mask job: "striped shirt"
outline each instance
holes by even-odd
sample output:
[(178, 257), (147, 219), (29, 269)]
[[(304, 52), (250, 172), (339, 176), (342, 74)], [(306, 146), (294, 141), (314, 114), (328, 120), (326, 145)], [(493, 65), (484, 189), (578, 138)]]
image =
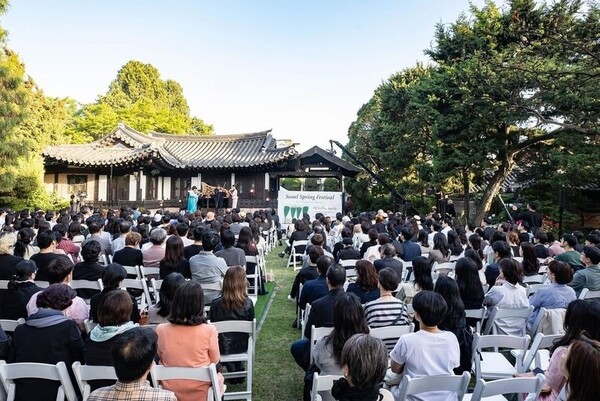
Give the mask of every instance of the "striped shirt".
[(381, 297), (373, 301), (366, 303), (364, 307), (367, 325), (370, 327), (383, 327), (393, 325), (409, 325), (411, 321), (408, 315), (406, 304), (402, 301), (392, 296)]

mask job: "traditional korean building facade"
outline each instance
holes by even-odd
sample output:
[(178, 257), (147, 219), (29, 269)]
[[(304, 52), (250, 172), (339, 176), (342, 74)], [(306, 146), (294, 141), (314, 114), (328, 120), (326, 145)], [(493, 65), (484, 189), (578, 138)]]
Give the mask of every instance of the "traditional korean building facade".
[[(91, 143), (74, 145), (63, 145), (48, 147), (43, 153), (45, 164), (44, 182), (49, 190), (64, 198), (68, 198), (72, 195), (78, 196), (84, 203), (99, 206), (137, 205), (149, 208), (168, 207), (183, 207), (186, 201), (187, 189), (191, 186), (201, 187), (201, 182), (213, 186), (220, 186), (230, 189), (232, 182), (237, 185), (239, 197), (238, 206), (244, 208), (261, 208), (274, 206), (279, 188), (279, 178), (291, 176), (337, 177), (342, 189), (342, 176), (354, 176), (359, 172), (356, 167), (335, 156), (315, 147), (299, 155), (294, 144), (287, 140), (276, 140), (269, 131), (235, 135), (191, 136), (156, 133), (143, 134), (123, 124), (119, 124), (113, 132)], [(199, 207), (214, 207), (214, 200), (208, 197), (199, 202)]]

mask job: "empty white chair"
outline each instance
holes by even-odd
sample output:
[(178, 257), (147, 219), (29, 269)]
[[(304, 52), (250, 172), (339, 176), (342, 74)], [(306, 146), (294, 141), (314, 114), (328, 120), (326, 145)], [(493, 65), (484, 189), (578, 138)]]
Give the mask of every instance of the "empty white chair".
[(469, 401), (494, 400), (507, 400), (500, 395), (507, 394), (527, 394), (526, 400), (531, 401), (536, 400), (540, 392), (543, 384), (544, 378), (543, 374), (539, 374), (535, 377), (528, 377), (508, 378), (499, 380), (491, 381), (478, 380), (472, 395)]
[(73, 363), (72, 368), (78, 386), (82, 395), (82, 400), (87, 401), (91, 392), (91, 388), (88, 382), (94, 380), (118, 380), (113, 366), (100, 366), (82, 365), (77, 361)]
[(246, 271), (248, 271), (248, 264), (254, 264), (254, 274), (246, 274), (249, 284), (248, 295), (251, 296), (257, 297), (260, 291), (261, 285), (261, 280), (260, 267), (258, 263), (258, 260), (256, 256), (246, 256)]
[(220, 362), (241, 362), (246, 364), (246, 370), (237, 372), (230, 372), (222, 374), (226, 378), (246, 378), (246, 391), (225, 392), (224, 396), (224, 400), (235, 399), (245, 399), (249, 401), (252, 399), (252, 391), (255, 341), (256, 337), (256, 319), (252, 321), (247, 321), (237, 320), (214, 322), (210, 323), (216, 327), (219, 334), (234, 333), (244, 333), (248, 334), (248, 346), (246, 352), (235, 354), (221, 354)]
[(222, 396), (217, 377), (216, 366), (213, 362), (212, 364), (202, 367), (166, 367), (162, 365), (158, 365), (154, 364), (151, 369), (151, 374), (153, 387), (157, 388), (160, 387), (160, 382), (164, 380), (174, 380), (178, 379), (193, 380), (208, 382), (212, 385), (209, 388), (207, 400), (210, 401), (222, 401)]
[(17, 363), (7, 364), (0, 360), (0, 378), (6, 390), (6, 401), (13, 401), (16, 394), (16, 387), (15, 380), (22, 379), (40, 379), (60, 382), (57, 394), (56, 401), (63, 401), (77, 401), (77, 397), (64, 362), (60, 362), (55, 365), (39, 363)]
[(314, 374), (312, 389), (311, 394), (311, 401), (321, 401), (322, 397), (319, 393), (330, 393), (334, 381), (339, 379), (344, 376), (338, 375), (320, 375), (317, 373)]
[(398, 400), (405, 400), (408, 395), (412, 395), (425, 393), (433, 391), (441, 391), (456, 392), (458, 401), (462, 400), (466, 391), (470, 378), (469, 372), (465, 372), (459, 376), (454, 375), (432, 376), (413, 378), (407, 375), (404, 376), (398, 388), (399, 393), (394, 397)]
[[(473, 343), (473, 368), (475, 372), (477, 381), (482, 378), (487, 379), (496, 379), (510, 377), (514, 374), (523, 372), (523, 360), (529, 341), (529, 336), (520, 337), (504, 335), (486, 335), (482, 336), (475, 332)], [(487, 351), (483, 349), (500, 348), (498, 347), (518, 350), (514, 366), (501, 352)]]

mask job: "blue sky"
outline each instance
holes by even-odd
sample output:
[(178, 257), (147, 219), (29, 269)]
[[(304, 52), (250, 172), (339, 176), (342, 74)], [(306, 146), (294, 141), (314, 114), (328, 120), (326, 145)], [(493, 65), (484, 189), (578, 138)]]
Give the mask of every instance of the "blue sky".
[[(217, 134), (253, 132), (272, 128), (275, 138), (289, 138), (299, 143), (301, 150), (317, 145), (328, 148), (330, 138), (347, 143), (347, 131), (359, 108), (370, 99), (375, 88), (394, 72), (426, 60), (422, 50), (430, 46), (435, 24), (452, 22), (470, 6), (467, 0), (281, 1), (149, 1), (13, 0), (1, 23), (9, 32), (9, 46), (18, 53), (26, 64), (28, 73), (49, 96), (68, 96), (85, 103), (106, 92), (120, 67), (131, 59), (153, 64), (165, 79), (174, 79), (182, 85), (193, 114), (214, 125)], [(482, 5), (484, 0), (475, 0), (475, 4)]]

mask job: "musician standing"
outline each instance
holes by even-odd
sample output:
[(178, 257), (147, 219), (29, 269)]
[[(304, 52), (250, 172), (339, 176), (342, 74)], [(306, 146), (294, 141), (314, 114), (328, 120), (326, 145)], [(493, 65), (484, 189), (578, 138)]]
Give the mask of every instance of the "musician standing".
[(238, 200), (238, 194), (237, 189), (235, 185), (231, 185), (231, 190), (229, 191), (231, 199), (231, 209), (235, 209), (237, 208)]
[(188, 192), (187, 211), (189, 213), (195, 213), (197, 209), (197, 205), (199, 196), (197, 191), (197, 187), (193, 186)]

